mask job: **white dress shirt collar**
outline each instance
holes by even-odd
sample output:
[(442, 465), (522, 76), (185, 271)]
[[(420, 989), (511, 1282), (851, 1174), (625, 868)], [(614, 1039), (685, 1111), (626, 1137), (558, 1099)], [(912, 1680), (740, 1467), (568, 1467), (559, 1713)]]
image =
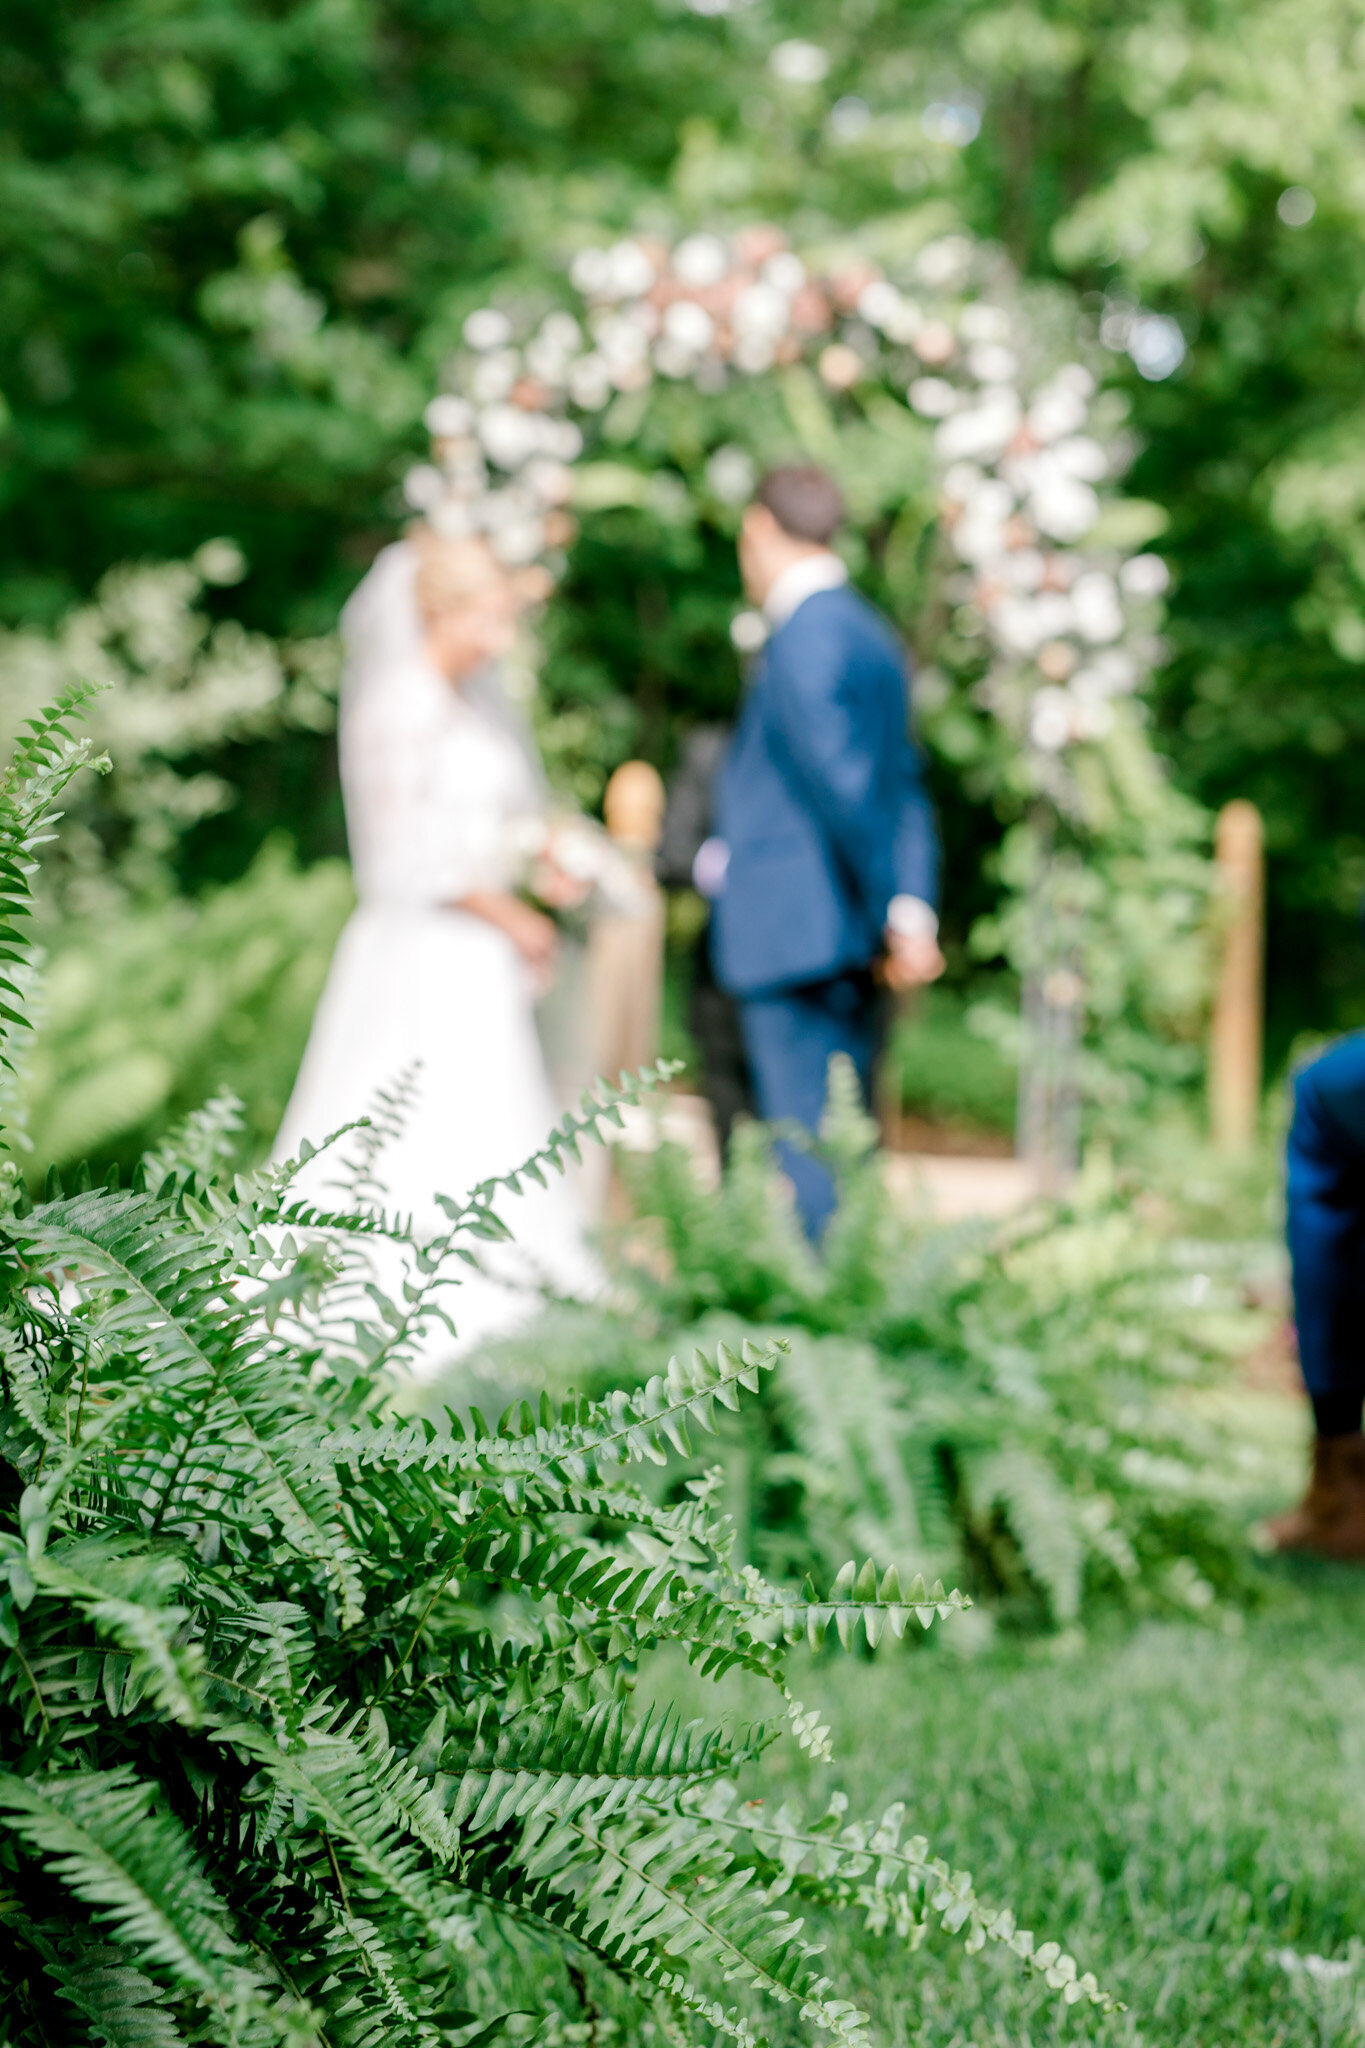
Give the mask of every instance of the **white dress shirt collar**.
[(782, 627), (805, 600), (816, 593), (841, 587), (848, 582), (848, 571), (843, 561), (831, 551), (822, 549), (793, 563), (774, 580), (761, 607), (772, 630)]

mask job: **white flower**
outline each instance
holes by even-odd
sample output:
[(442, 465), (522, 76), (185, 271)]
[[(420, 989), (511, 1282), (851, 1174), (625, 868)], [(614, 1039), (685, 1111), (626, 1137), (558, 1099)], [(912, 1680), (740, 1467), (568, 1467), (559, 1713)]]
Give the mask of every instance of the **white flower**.
[(771, 343), (767, 338), (754, 335), (739, 336), (734, 350), (734, 362), (737, 368), (748, 374), (761, 374), (771, 368), (774, 360), (774, 351)]
[(968, 356), (967, 365), (971, 375), (983, 384), (1008, 384), (1017, 376), (1020, 361), (1012, 350), (1002, 345), (992, 343), (975, 345)]
[(623, 314), (616, 313), (599, 318), (595, 323), (595, 337), (598, 349), (613, 377), (623, 370), (643, 363), (648, 358), (648, 340), (638, 323)]
[(608, 252), (600, 248), (587, 248), (576, 253), (571, 262), (569, 274), (574, 288), (586, 297), (596, 297), (606, 289), (610, 276), (610, 265)]
[(545, 452), (561, 462), (573, 463), (582, 451), (583, 437), (581, 430), (570, 420), (546, 420), (541, 429), (541, 444)]
[(949, 466), (942, 478), (942, 489), (948, 499), (959, 504), (966, 504), (983, 482), (983, 473), (974, 463), (959, 461)]
[(572, 315), (563, 310), (556, 310), (547, 315), (541, 324), (538, 337), (547, 343), (568, 353), (578, 350), (583, 344), (583, 333), (579, 323)]
[(730, 625), (730, 637), (737, 650), (742, 653), (755, 653), (765, 644), (769, 630), (767, 621), (762, 612), (755, 610), (744, 610), (736, 615)]
[(551, 458), (542, 456), (534, 459), (526, 465), (523, 475), (526, 486), (541, 505), (554, 506), (566, 503), (572, 493), (572, 474), (566, 465)]
[(956, 351), (957, 341), (953, 330), (943, 319), (928, 319), (918, 325), (912, 338), (915, 351), (926, 365), (945, 365)]
[(655, 281), (655, 266), (644, 249), (635, 241), (623, 240), (612, 247), (607, 256), (607, 289), (611, 296), (620, 299), (636, 298), (647, 292)]
[(1076, 738), (1091, 741), (1098, 741), (1107, 737), (1114, 727), (1115, 719), (1113, 709), (1107, 701), (1096, 699), (1078, 699), (1073, 714), (1073, 731)]
[(707, 483), (714, 496), (726, 504), (744, 503), (750, 497), (756, 480), (754, 463), (746, 451), (734, 445), (725, 445), (715, 451), (707, 462), (705, 474)]
[(1047, 641), (1060, 638), (1071, 630), (1073, 622), (1070, 602), (1061, 593), (1039, 592), (1030, 596), (1007, 596), (997, 601), (990, 612), (990, 623), (998, 641), (1010, 652), (1020, 655), (1032, 655)]
[(479, 497), (487, 484), (487, 467), (477, 443), (461, 444), (461, 453), (458, 458), (443, 465), (448, 489), (453, 494), (468, 499)]
[(994, 572), (998, 579), (1012, 590), (1026, 593), (1040, 590), (1045, 572), (1044, 559), (1040, 551), (1034, 548), (1019, 548), (1011, 550), (1001, 559)]
[(1087, 408), (1085, 397), (1055, 378), (1035, 394), (1027, 416), (1027, 426), (1032, 437), (1040, 443), (1046, 444), (1076, 433), (1086, 422)]
[(920, 306), (912, 299), (898, 294), (898, 302), (894, 310), (888, 313), (884, 319), (882, 330), (891, 342), (903, 345), (913, 343), (925, 324), (925, 316)]
[(986, 301), (977, 301), (965, 307), (960, 316), (959, 325), (963, 340), (970, 344), (1002, 344), (1009, 340), (1011, 330), (1009, 317), (1003, 308)]
[(943, 419), (955, 411), (959, 396), (954, 386), (945, 379), (934, 377), (919, 377), (911, 383), (907, 391), (907, 399), (913, 410), (925, 418)]
[(243, 551), (233, 539), (218, 537), (203, 542), (192, 557), (193, 564), (205, 583), (216, 586), (230, 586), (240, 581), (246, 573), (247, 563)]
[(684, 344), (665, 334), (656, 346), (654, 353), (654, 365), (665, 376), (679, 380), (688, 378), (696, 368), (697, 358), (695, 352)]
[(520, 358), (515, 350), (499, 350), (485, 356), (474, 365), (470, 381), (470, 388), (475, 399), (482, 404), (495, 402), (506, 397), (517, 381), (521, 367)]
[(485, 494), (480, 507), (481, 523), (491, 535), (515, 527), (537, 516), (538, 509), (534, 497), (518, 481), (502, 488), (491, 490)]
[(525, 359), (528, 370), (536, 377), (552, 387), (564, 384), (572, 357), (558, 343), (542, 335), (537, 335), (525, 348)]
[(443, 499), (446, 493), (446, 483), (441, 471), (431, 463), (416, 464), (405, 473), (402, 486), (404, 496), (413, 509), (422, 512), (428, 511)]
[(1126, 594), (1139, 599), (1148, 599), (1161, 596), (1169, 586), (1170, 577), (1166, 563), (1157, 555), (1146, 553), (1131, 558), (1120, 568), (1120, 582)]
[(512, 405), (495, 405), (487, 408), (480, 414), (477, 427), (479, 438), (489, 458), (504, 470), (513, 470), (539, 450), (540, 438), (540, 423), (536, 416)]
[(814, 43), (798, 39), (789, 39), (777, 45), (770, 54), (769, 65), (775, 76), (788, 84), (816, 84), (823, 80), (830, 68), (830, 58), (826, 51)]
[(428, 523), (441, 537), (451, 539), (464, 539), (474, 532), (477, 524), (474, 512), (470, 506), (456, 498), (448, 497), (424, 511)]
[(1076, 629), (1083, 639), (1095, 645), (1111, 642), (1119, 638), (1123, 631), (1124, 619), (1116, 585), (1112, 577), (1103, 571), (1090, 570), (1077, 577), (1070, 594), (1070, 602), (1075, 615)]
[(786, 294), (770, 283), (758, 282), (744, 290), (737, 299), (733, 311), (733, 324), (737, 336), (772, 342), (786, 331), (789, 315), (789, 302)]
[(1029, 505), (1034, 520), (1041, 531), (1058, 541), (1069, 542), (1079, 540), (1093, 525), (1099, 514), (1099, 501), (1092, 487), (1052, 462), (1048, 450), (1029, 465)]
[(990, 459), (1001, 454), (1017, 432), (1021, 416), (1021, 405), (1017, 394), (1007, 386), (988, 387), (977, 405), (957, 413), (938, 427), (935, 442), (940, 459), (946, 462), (961, 458)]
[(575, 405), (586, 411), (599, 411), (610, 398), (612, 390), (610, 367), (600, 354), (592, 353), (579, 358), (571, 367), (568, 380), (569, 393)]
[(673, 251), (672, 268), (675, 276), (685, 284), (700, 289), (716, 284), (725, 276), (729, 261), (725, 243), (716, 234), (698, 233), (685, 238)]
[(806, 269), (800, 259), (790, 251), (779, 251), (768, 259), (762, 266), (761, 277), (769, 284), (788, 296), (793, 295), (801, 289), (806, 280)]
[(464, 322), (463, 333), (468, 347), (481, 352), (500, 348), (511, 339), (512, 323), (504, 312), (491, 308), (481, 308), (470, 314)]
[(1088, 672), (1097, 675), (1102, 681), (1105, 694), (1112, 695), (1126, 694), (1137, 688), (1140, 679), (1138, 665), (1130, 653), (1121, 648), (1106, 648), (1088, 663)]
[(874, 328), (883, 329), (896, 318), (902, 303), (901, 294), (894, 285), (885, 280), (877, 279), (865, 286), (857, 299), (857, 310), (861, 318)]
[(1107, 473), (1108, 460), (1102, 447), (1092, 436), (1076, 434), (1055, 442), (1049, 457), (1067, 474), (1091, 482), (1101, 480)]
[(916, 258), (915, 268), (918, 276), (932, 289), (950, 291), (964, 282), (971, 265), (973, 245), (966, 235), (950, 234), (939, 238), (925, 245)]
[(1003, 528), (1015, 509), (1014, 497), (1007, 485), (997, 479), (988, 479), (973, 491), (952, 530), (953, 547), (960, 559), (978, 566), (994, 562), (1009, 551)]
[[(693, 300), (679, 300), (669, 306), (664, 315), (664, 331), (669, 340), (684, 349), (697, 354), (704, 352), (714, 340), (715, 328), (711, 315)], [(764, 287), (754, 287), (753, 291), (761, 291)]]
[(468, 400), (449, 393), (443, 393), (432, 399), (425, 409), (424, 424), (434, 438), (451, 439), (468, 433), (474, 421), (474, 409)]
[(500, 560), (510, 566), (522, 566), (534, 561), (543, 552), (546, 542), (545, 528), (537, 518), (520, 521), (506, 523), (490, 536), (491, 545)]
[(1035, 746), (1046, 752), (1059, 752), (1072, 738), (1073, 703), (1067, 691), (1057, 686), (1047, 685), (1037, 690), (1030, 708), (1029, 736)]

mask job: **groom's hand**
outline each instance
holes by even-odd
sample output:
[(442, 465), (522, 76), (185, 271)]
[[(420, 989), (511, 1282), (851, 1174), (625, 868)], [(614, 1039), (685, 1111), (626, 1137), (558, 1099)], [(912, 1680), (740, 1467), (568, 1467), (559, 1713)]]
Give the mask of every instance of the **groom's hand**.
[(946, 962), (936, 938), (928, 932), (908, 934), (887, 928), (885, 935), (886, 951), (883, 963), (883, 976), (888, 987), (897, 994), (934, 982), (945, 970)]

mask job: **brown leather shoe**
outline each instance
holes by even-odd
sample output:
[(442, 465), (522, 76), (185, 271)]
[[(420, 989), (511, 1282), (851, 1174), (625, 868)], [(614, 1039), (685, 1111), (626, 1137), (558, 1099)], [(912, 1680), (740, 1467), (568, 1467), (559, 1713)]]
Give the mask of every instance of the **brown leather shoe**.
[(1272, 1545), (1277, 1551), (1306, 1553), (1337, 1560), (1365, 1560), (1365, 1435), (1358, 1431), (1344, 1436), (1317, 1436), (1313, 1442), (1310, 1481), (1302, 1502), (1295, 1508), (1265, 1524)]

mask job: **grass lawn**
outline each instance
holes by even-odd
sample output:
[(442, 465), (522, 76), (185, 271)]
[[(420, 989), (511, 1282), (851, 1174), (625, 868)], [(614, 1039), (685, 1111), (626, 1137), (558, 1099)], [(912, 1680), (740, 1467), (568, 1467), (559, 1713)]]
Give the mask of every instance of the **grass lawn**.
[[(1057, 1938), (1130, 2008), (1109, 2021), (1061, 2009), (1005, 1956), (967, 1958), (941, 1933), (911, 1956), (892, 1939), (834, 1933), (828, 1959), (841, 1986), (873, 2012), (883, 2041), (927, 2044), (1080, 2042), (1184, 2044), (1345, 2044), (1365, 2037), (1365, 1571), (1309, 1567), (1268, 1570), (1269, 1600), (1238, 1635), (1164, 1622), (1060, 1656), (1043, 1645), (994, 1649), (974, 1659), (882, 1650), (877, 1661), (825, 1657), (793, 1673), (795, 1692), (832, 1722), (837, 1762), (813, 1773), (789, 1743), (767, 1758), (766, 1796), (781, 1798), (810, 1780), (819, 1804), (839, 1784), (859, 1814), (901, 1796), (939, 1853), (972, 1871), (983, 1900), (1012, 1904), (1039, 1938)], [(734, 1706), (752, 1716), (770, 1711), (759, 1692), (727, 1680)], [(1351, 1963), (1334, 1976), (1292, 1965), (1311, 1956)], [(804, 2038), (795, 2016), (776, 2029), (780, 2040)]]

